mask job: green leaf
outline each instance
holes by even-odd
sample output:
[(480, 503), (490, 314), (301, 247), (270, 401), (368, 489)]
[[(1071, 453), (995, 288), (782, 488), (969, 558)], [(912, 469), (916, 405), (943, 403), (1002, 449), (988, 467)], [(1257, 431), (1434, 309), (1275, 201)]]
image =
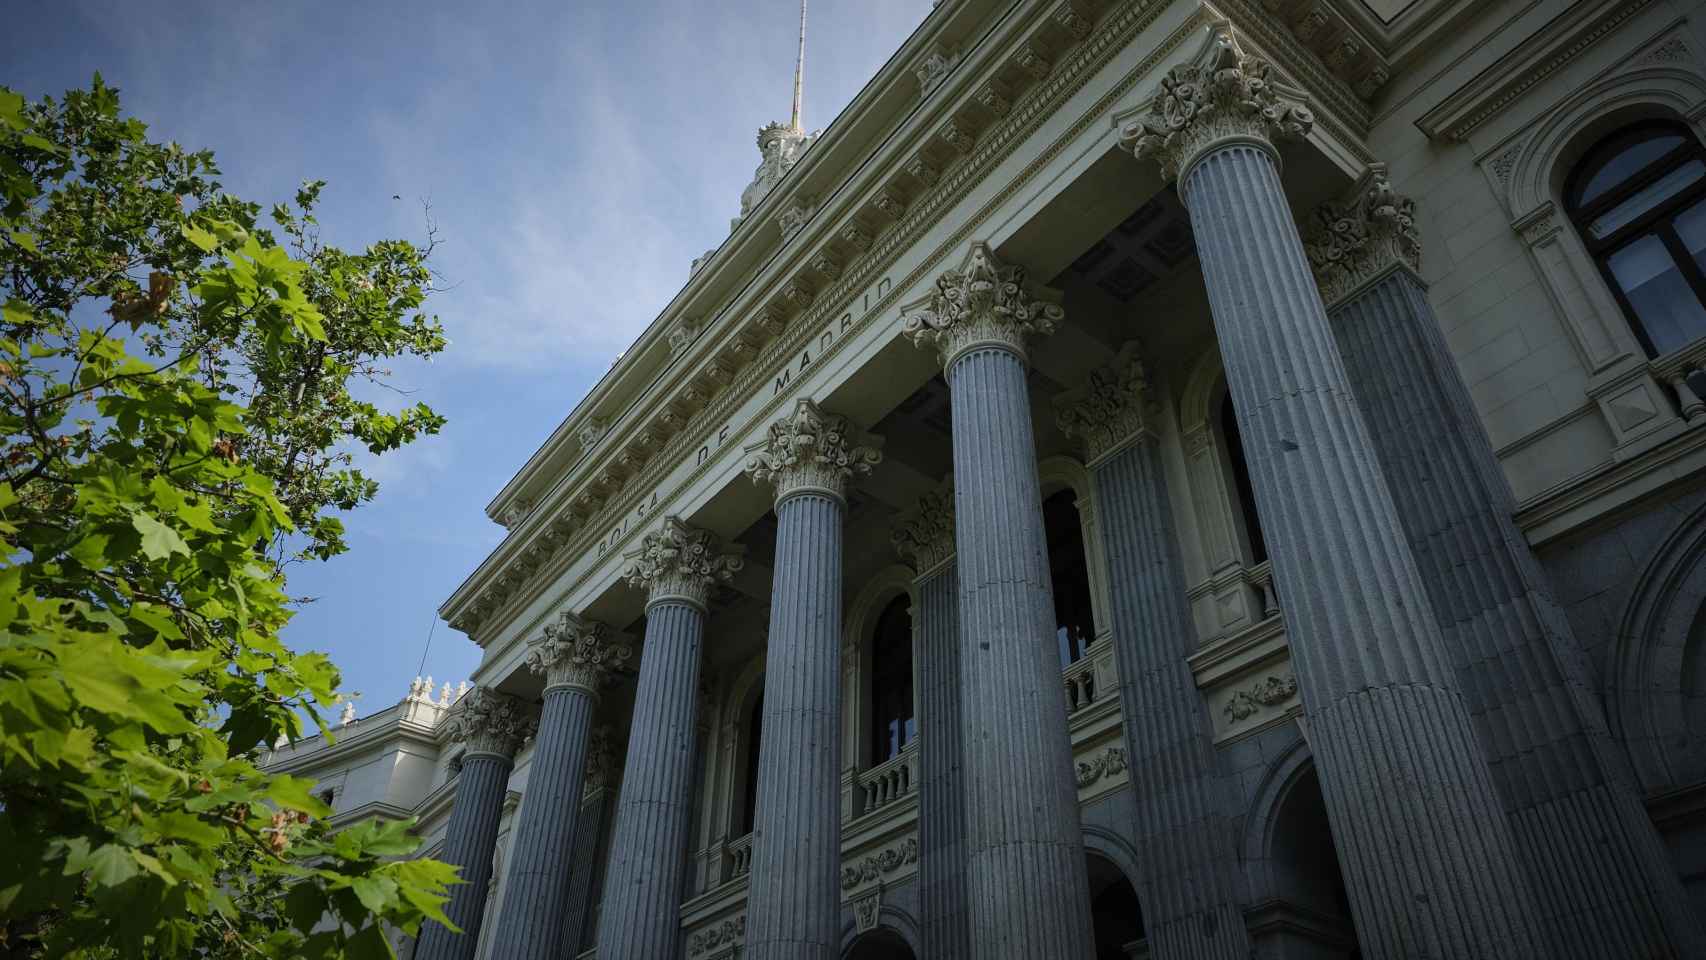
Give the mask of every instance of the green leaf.
[(397, 882), (383, 875), (378, 876), (358, 877), (351, 882), (351, 887), (364, 906), (375, 915), (381, 914), (389, 908), (398, 894), (398, 886)]
[(132, 525), (142, 537), (141, 548), (145, 555), (156, 561), (164, 559), (174, 553), (188, 555), (190, 551), (188, 546), (178, 533), (149, 514), (137, 512), (132, 519)]
[(128, 850), (115, 844), (107, 843), (89, 852), (75, 852), (67, 860), (64, 870), (67, 875), (83, 872), (95, 883), (105, 886), (116, 886), (136, 875), (139, 869), (137, 862)]
[(195, 246), (205, 252), (211, 253), (219, 246), (219, 240), (214, 234), (190, 223), (184, 223), (180, 229), (181, 234)]
[(332, 810), (313, 795), (314, 781), (285, 775), (273, 776), (266, 792), (266, 798), (283, 808), (301, 811), (317, 817), (328, 816)]
[(129, 610), (130, 617), (141, 622), (153, 630), (158, 635), (174, 640), (184, 640), (184, 634), (171, 617), (170, 611), (147, 603), (138, 603)]

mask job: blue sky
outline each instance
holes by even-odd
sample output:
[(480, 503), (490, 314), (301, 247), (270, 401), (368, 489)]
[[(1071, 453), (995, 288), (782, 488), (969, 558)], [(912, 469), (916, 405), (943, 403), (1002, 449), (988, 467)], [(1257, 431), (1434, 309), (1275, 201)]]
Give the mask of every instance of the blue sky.
[[(385, 236), (422, 237), (421, 200), (430, 201), (442, 242), (434, 262), (451, 288), (430, 301), (453, 343), (433, 364), (398, 366), (393, 380), (450, 417), (444, 433), (370, 465), (383, 487), (377, 502), (349, 517), (351, 553), (292, 573), (291, 592), (313, 597), (286, 631), (295, 648), (329, 650), (366, 714), (400, 699), (417, 670), (437, 606), (500, 540), (503, 531), (484, 517), (483, 506), (686, 280), (689, 261), (722, 240), (758, 158), (754, 133), (765, 122), (788, 119), (797, 27), (795, 0), (661, 0), (538, 2), (251, 2), (30, 0), (7, 12), (15, 37), (0, 82), (32, 97), (85, 85), (96, 70), (121, 91), (127, 112), (150, 123), (154, 137), (216, 151), (228, 190), (264, 205), (288, 199), (302, 178), (327, 179), (320, 215), (327, 241), (351, 248)], [(808, 19), (806, 126), (825, 127), (930, 11), (930, 0), (814, 0)], [(423, 670), (441, 682), (469, 676), (480, 655), (470, 640), (439, 623)]]

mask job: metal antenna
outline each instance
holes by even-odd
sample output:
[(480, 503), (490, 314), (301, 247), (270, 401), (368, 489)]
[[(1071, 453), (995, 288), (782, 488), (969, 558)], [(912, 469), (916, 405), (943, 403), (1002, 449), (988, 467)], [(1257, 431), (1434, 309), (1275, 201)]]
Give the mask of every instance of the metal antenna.
[(791, 125), (794, 131), (803, 133), (802, 116), (803, 86), (803, 69), (805, 49), (805, 35), (807, 0), (801, 0), (798, 54), (794, 82), (793, 100)]
[(422, 673), (429, 652), (431, 640), (435, 630), (438, 617), (435, 610), (429, 628), (429, 632), (423, 652), (420, 664), (417, 669), (417, 677)]

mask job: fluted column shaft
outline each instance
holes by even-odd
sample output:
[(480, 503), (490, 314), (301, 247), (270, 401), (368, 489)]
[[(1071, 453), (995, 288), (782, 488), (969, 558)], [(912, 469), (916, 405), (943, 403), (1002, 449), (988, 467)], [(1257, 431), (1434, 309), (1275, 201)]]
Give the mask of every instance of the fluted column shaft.
[(1275, 156), (1267, 145), (1237, 139), (1211, 147), (1187, 166), (1180, 193), (1189, 210), (1218, 337), (1270, 551), (1322, 786), (1362, 944), (1372, 957), (1530, 957), (1540, 949), (1532, 899), (1466, 706), (1443, 655), (1440, 635), (1363, 419), (1359, 414), (1278, 175)]
[(1509, 490), (1419, 280), (1405, 268), (1394, 269), (1329, 312), (1346, 367), (1445, 640), (1445, 648), (1480, 736), (1557, 956), (1614, 958), (1706, 955), (1706, 948), (1673, 865), (1646, 814), (1625, 764), (1615, 753), (1571, 628), (1553, 599), (1526, 540), (1515, 526)]
[(1252, 950), (1242, 913), (1236, 829), (1228, 812), (1227, 784), (1213, 746), (1212, 724), (1186, 658), (1195, 648), (1196, 634), (1189, 607), (1160, 452), (1152, 435), (1145, 433), (1092, 463), (1091, 472), (1098, 495), (1098, 517), (1110, 581), (1112, 637), (1119, 667), (1125, 742), (1131, 769), (1141, 774), (1132, 778), (1139, 876), (1135, 878), (1144, 912), (1146, 934), (1154, 956), (1166, 960), (1247, 960)]
[(588, 946), (588, 934), (595, 931), (593, 913), (606, 865), (604, 828), (612, 811), (614, 796), (608, 788), (597, 789), (581, 803), (567, 873), (569, 878), (568, 905), (563, 937), (564, 956), (575, 957)]
[(441, 860), (458, 868), (463, 883), (451, 887), (445, 914), (462, 932), (455, 933), (437, 922), (424, 923), (416, 955), (421, 960), (471, 960), (475, 955), (493, 868), (493, 858), (512, 761), (510, 757), (487, 753), (467, 755), (462, 763)]
[(686, 861), (696, 738), (696, 705), (705, 614), (702, 607), (672, 596), (649, 604), (637, 689), (599, 924), (598, 951), (602, 960), (654, 960), (679, 956), (681, 898)]
[(559, 685), (545, 692), (524, 801), (517, 819), (508, 887), (503, 902), (501, 922), (494, 935), (493, 957), (555, 960), (564, 953), (568, 916), (569, 872), (563, 868), (570, 860), (585, 777), (587, 742), (597, 698), (585, 688)]
[(1055, 628), (1025, 361), (1013, 349), (985, 344), (965, 351), (949, 363), (955, 476), (956, 551), (958, 562), (967, 867), (976, 957), (1042, 957), (1078, 960), (1091, 956), (1087, 880), (1060, 664), (1053, 640)]
[(831, 960), (840, 954), (840, 821), (841, 693), (840, 674), (843, 507), (841, 499), (811, 490), (786, 497), (776, 504), (777, 532), (765, 681), (745, 955), (753, 960)]
[(961, 697), (962, 691), (958, 629), (958, 578), (952, 561), (920, 576), (916, 583), (914, 659), (919, 713), (919, 899), (923, 955), (940, 960), (973, 960), (965, 847), (966, 813), (962, 763)]

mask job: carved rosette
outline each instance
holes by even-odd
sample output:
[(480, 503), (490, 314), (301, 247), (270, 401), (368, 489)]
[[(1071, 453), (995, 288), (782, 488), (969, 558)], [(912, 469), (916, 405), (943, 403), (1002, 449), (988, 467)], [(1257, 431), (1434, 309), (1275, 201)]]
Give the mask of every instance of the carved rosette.
[(1271, 151), (1278, 140), (1305, 136), (1315, 122), (1311, 111), (1295, 97), (1285, 95), (1270, 77), (1271, 65), (1258, 58), (1241, 54), (1232, 35), (1222, 32), (1214, 36), (1208, 49), (1194, 62), (1177, 65), (1164, 76), (1147, 112), (1126, 123), (1121, 130), (1121, 144), (1139, 159), (1155, 159), (1165, 180), (1181, 179), (1193, 164), (1215, 147), (1232, 142), (1257, 142)]
[(632, 645), (598, 621), (584, 620), (567, 611), (562, 611), (556, 622), (546, 625), (542, 636), (531, 644), (525, 662), (532, 672), (546, 677), (546, 692), (562, 686), (577, 689), (595, 697), (612, 674), (623, 667), (633, 655)]
[(1146, 369), (1134, 345), (1126, 345), (1111, 366), (1091, 370), (1085, 385), (1056, 398), (1056, 422), (1065, 435), (1079, 440), (1083, 445), (1087, 462), (1093, 463), (1120, 448), (1131, 438), (1146, 435), (1149, 431), (1145, 410), (1149, 386)]
[(857, 445), (846, 418), (825, 412), (809, 399), (800, 398), (792, 413), (769, 426), (767, 439), (751, 448), (746, 470), (756, 483), (769, 483), (775, 486), (777, 504), (790, 496), (804, 493), (820, 493), (845, 503), (846, 481), (855, 474), (868, 474), (873, 466), (881, 461), (881, 453), (873, 446)]
[(1060, 305), (1042, 300), (1028, 291), (1023, 267), (1002, 265), (984, 243), (975, 244), (962, 267), (941, 274), (927, 306), (905, 318), (902, 333), (920, 347), (936, 346), (945, 369), (950, 369), (957, 358), (976, 348), (993, 346), (1011, 351), (1026, 360), (1026, 336), (1051, 334), (1065, 315)]
[(1305, 249), (1324, 302), (1332, 306), (1398, 266), (1419, 274), (1420, 262), (1420, 243), (1415, 221), (1415, 201), (1394, 191), (1383, 164), (1376, 164), (1361, 178), (1347, 201), (1325, 204), (1316, 210), (1317, 225), (1305, 237)]
[(624, 555), (631, 563), (622, 576), (632, 585), (648, 592), (648, 606), (668, 600), (686, 603), (703, 611), (707, 608), (710, 592), (715, 583), (728, 581), (745, 563), (737, 554), (721, 552), (714, 534), (688, 526), (676, 516), (666, 516), (660, 529), (646, 535), (639, 548)]
[(903, 559), (909, 560), (920, 578), (954, 558), (956, 548), (954, 518), (954, 497), (951, 475), (942, 486), (921, 496), (915, 505), (902, 516), (891, 534), (891, 542)]
[(534, 733), (537, 721), (532, 711), (516, 698), (482, 687), (476, 687), (458, 700), (455, 707), (445, 720), (450, 740), (467, 742), (466, 756), (489, 754), (511, 760), (526, 739)]

